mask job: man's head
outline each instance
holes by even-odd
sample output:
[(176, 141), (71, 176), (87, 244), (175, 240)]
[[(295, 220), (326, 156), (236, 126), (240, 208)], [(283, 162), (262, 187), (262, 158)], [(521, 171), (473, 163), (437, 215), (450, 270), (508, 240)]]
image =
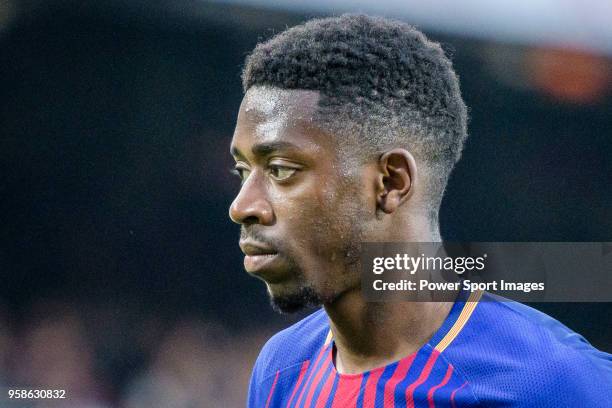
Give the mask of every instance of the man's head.
[(230, 217), (241, 226), (241, 247), (246, 254), (245, 269), (266, 282), (273, 303), (279, 310), (292, 311), (308, 304), (332, 302), (345, 292), (359, 287), (358, 259), (360, 242), (417, 239), (425, 241), (438, 238), (437, 214), (449, 174), (460, 155), (466, 135), (467, 115), (455, 73), (440, 47), (406, 24), (379, 18), (349, 15), (336, 18), (318, 19), (290, 29), (259, 45), (247, 59), (243, 75), (245, 96), (241, 105), (232, 144), (232, 153), (237, 163), (236, 168), (243, 181), (241, 190), (230, 208)]

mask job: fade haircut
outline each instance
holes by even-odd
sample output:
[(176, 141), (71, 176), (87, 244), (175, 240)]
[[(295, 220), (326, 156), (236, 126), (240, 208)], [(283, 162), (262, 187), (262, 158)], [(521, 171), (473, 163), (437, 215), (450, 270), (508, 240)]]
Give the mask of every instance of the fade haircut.
[(254, 86), (269, 86), (281, 88), (319, 91), (320, 97), (316, 121), (323, 130), (333, 134), (347, 163), (356, 160), (363, 163), (377, 158), (387, 150), (399, 147), (409, 150), (419, 165), (419, 174), (425, 177), (427, 186), (426, 208), (436, 224), (440, 202), (451, 171), (460, 156), (467, 134), (467, 110), (461, 95), (457, 76), (439, 44), (429, 40), (419, 31), (405, 23), (382, 18), (363, 15), (343, 15), (339, 17), (315, 19), (289, 29), (258, 45), (247, 58), (242, 77), (244, 92)]

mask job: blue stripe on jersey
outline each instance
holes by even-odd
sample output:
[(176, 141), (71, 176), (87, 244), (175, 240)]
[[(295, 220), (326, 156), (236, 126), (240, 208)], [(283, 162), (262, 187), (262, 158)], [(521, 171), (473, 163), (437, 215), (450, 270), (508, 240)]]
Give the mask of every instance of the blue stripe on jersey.
[(314, 367), (311, 375), (308, 379), (308, 383), (302, 396), (301, 401), (299, 401), (299, 408), (304, 408), (305, 403), (307, 399), (307, 396), (310, 391), (310, 389), (314, 380), (321, 368), (323, 364), (326, 360), (326, 355), (328, 352), (326, 346), (323, 346), (320, 357), (318, 357), (318, 361), (316, 363), (316, 367)]
[(327, 367), (316, 388), (312, 399), (311, 406), (315, 406), (318, 399), (320, 393), (323, 387), (329, 376), (332, 372), (333, 362), (330, 362)]
[[(445, 376), (449, 365), (440, 354), (434, 363), (432, 368), (428, 376), (423, 383), (416, 387), (414, 391), (415, 400), (415, 404), (417, 404), (416, 398), (419, 396), (426, 396), (430, 389), (437, 385), (441, 383)], [(446, 384), (443, 388), (448, 387), (448, 384)], [(452, 375), (456, 375), (455, 374), (454, 370)]]
[(394, 392), (394, 402), (395, 406), (404, 406), (406, 403), (405, 393), (408, 387), (418, 379), (422, 372), (433, 350), (430, 346), (427, 345), (418, 351), (409, 370), (408, 371), (404, 379), (396, 385), (396, 392)]
[(365, 388), (370, 375), (370, 371), (363, 373), (363, 378), (361, 383), (358, 397), (356, 406), (357, 408), (361, 408), (363, 407), (363, 403)]
[(299, 386), (299, 388), (296, 392), (293, 401), (291, 401), (291, 406), (290, 404), (289, 408), (296, 408), (299, 399), (303, 396), (304, 390), (308, 377), (312, 371), (313, 367), (314, 364), (311, 364), (308, 368), (304, 374), (303, 380)]
[(465, 379), (461, 378), (458, 374), (456, 370), (454, 370), (451, 377), (446, 385), (438, 389), (434, 394), (434, 405), (437, 406), (441, 405), (444, 406), (444, 404), (448, 405), (450, 400), (451, 393), (456, 389), (460, 387), (465, 383)]
[(300, 388), (295, 396), (292, 407), (296, 408), (306, 392), (306, 384), (310, 378), (314, 375), (315, 367), (315, 362), (318, 365), (323, 357), (325, 346), (323, 346), (315, 353), (315, 357), (311, 360), (312, 362), (304, 374), (304, 379), (300, 385)]
[(339, 376), (337, 375), (336, 375), (331, 389), (330, 392), (325, 408), (331, 408), (334, 399), (338, 384), (339, 380)]
[(398, 365), (398, 361), (390, 365), (386, 366), (378, 381), (376, 388), (376, 392), (375, 405), (377, 407), (382, 407), (384, 403), (384, 393), (385, 385), (392, 376)]

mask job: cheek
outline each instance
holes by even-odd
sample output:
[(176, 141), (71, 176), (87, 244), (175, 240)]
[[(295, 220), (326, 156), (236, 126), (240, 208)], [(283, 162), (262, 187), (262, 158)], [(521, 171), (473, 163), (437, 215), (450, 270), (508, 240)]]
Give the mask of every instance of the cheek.
[(361, 184), (361, 178), (351, 181), (346, 177), (340, 178), (331, 167), (317, 174), (313, 173), (297, 185), (273, 188), (270, 192), (276, 218), (279, 235), (287, 252), (298, 258), (314, 257), (331, 260), (339, 258), (356, 241), (361, 241), (361, 223), (366, 221), (367, 216)]
[(357, 198), (345, 187), (336, 183), (328, 183), (319, 189), (313, 204), (313, 208), (318, 214), (313, 223), (312, 228), (312, 232), (323, 252), (336, 252), (345, 246), (347, 241), (353, 238), (350, 233), (355, 222), (359, 222), (354, 217), (355, 215), (353, 210), (355, 202)]
[(294, 248), (314, 252), (321, 252), (323, 248), (329, 245), (337, 236), (335, 232), (338, 226), (337, 214), (340, 206), (338, 202), (340, 197), (338, 187), (327, 178), (314, 178), (296, 188), (279, 189), (271, 194), (274, 209), (279, 229), (286, 245)]

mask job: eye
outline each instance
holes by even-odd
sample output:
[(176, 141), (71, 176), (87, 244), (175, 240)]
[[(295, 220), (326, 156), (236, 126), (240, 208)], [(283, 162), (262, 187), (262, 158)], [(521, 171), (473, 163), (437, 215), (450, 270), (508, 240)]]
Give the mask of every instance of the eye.
[(272, 178), (278, 181), (282, 181), (288, 179), (296, 173), (298, 169), (290, 167), (277, 165), (270, 165), (269, 168), (269, 172)]
[(236, 165), (232, 170), (231, 168), (231, 173), (237, 175), (240, 179), (242, 184), (244, 183), (250, 174), (251, 171), (247, 168), (244, 167), (240, 165)]

